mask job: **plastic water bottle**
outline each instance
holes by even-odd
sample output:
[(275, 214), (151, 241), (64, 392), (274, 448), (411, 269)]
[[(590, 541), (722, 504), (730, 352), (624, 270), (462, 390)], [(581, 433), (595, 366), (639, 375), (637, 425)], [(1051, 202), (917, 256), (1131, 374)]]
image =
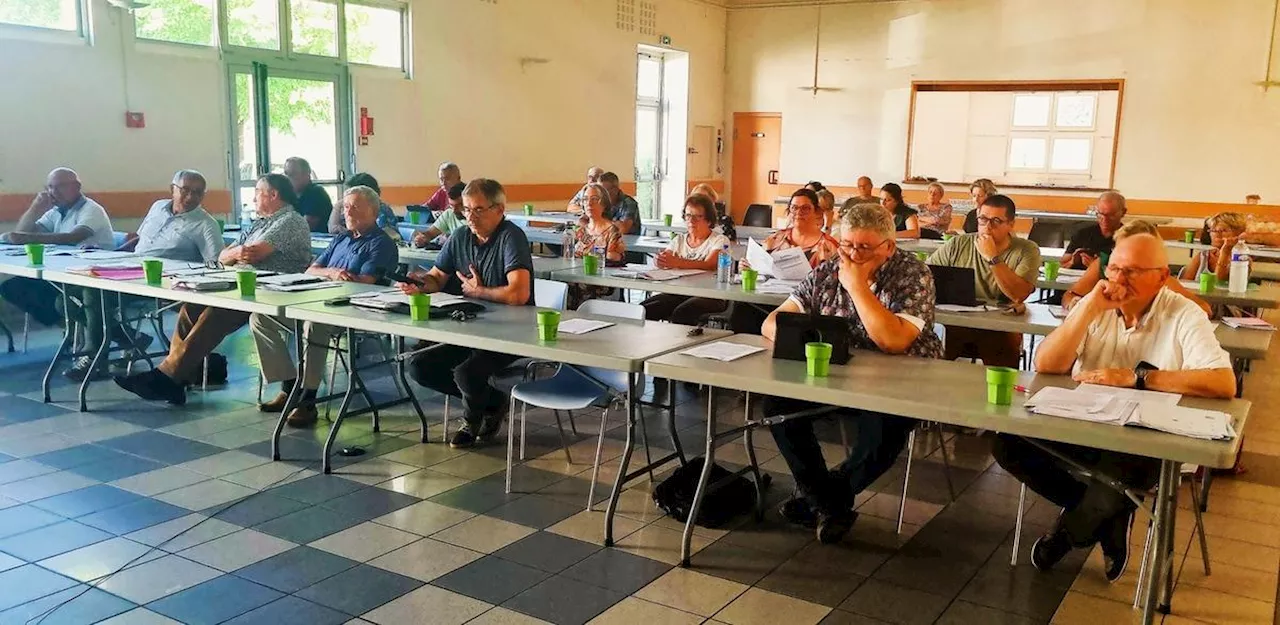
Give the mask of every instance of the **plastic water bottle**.
[(732, 277), (732, 272), (733, 260), (728, 245), (724, 245), (718, 258), (717, 275), (717, 282), (721, 284), (730, 284)]
[(1228, 288), (1230, 293), (1242, 293), (1247, 290), (1249, 273), (1250, 256), (1248, 248), (1244, 241), (1240, 240), (1232, 247)]
[(567, 226), (564, 231), (562, 239), (562, 257), (571, 260), (575, 258), (576, 237), (572, 226)]
[(603, 246), (595, 246), (592, 251), (593, 254), (597, 259), (599, 266), (603, 267), (605, 263), (605, 254)]

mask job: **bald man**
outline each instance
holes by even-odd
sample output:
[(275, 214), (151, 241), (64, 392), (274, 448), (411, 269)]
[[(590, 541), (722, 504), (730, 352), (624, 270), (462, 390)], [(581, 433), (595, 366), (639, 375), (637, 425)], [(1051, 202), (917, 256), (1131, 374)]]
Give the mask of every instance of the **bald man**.
[[(1197, 305), (1167, 287), (1168, 259), (1161, 239), (1142, 233), (1117, 241), (1102, 279), (1073, 309), (1062, 325), (1049, 335), (1036, 351), (1036, 370), (1042, 374), (1071, 374), (1077, 382), (1227, 399), (1235, 394), (1236, 383), (1229, 356), (1217, 342), (1213, 325)], [(1122, 493), (1101, 482), (1078, 478), (1062, 460), (1022, 438), (1000, 435), (992, 453), (1003, 468), (1037, 492), (1065, 510), (1052, 531), (1035, 542), (1031, 556), (1034, 567), (1046, 572), (1074, 548), (1085, 548), (1101, 542), (1106, 578), (1114, 583), (1124, 573), (1129, 555), (1129, 536), (1136, 506)], [(1158, 480), (1160, 460), (1076, 446), (1039, 442), (1091, 471), (1109, 477), (1140, 491), (1152, 488)]]
[(1109, 254), (1115, 246), (1115, 234), (1123, 225), (1123, 219), (1127, 213), (1126, 198), (1117, 192), (1109, 191), (1100, 195), (1095, 205), (1096, 223), (1080, 229), (1073, 234), (1061, 260), (1062, 267), (1077, 269), (1084, 269), (1103, 254)]
[(857, 179), (856, 185), (859, 195), (855, 199), (860, 203), (868, 202), (873, 203), (879, 203), (879, 199), (875, 194), (875, 188), (871, 179), (866, 176), (862, 176)]
[[(84, 195), (77, 173), (67, 168), (57, 168), (49, 173), (44, 190), (37, 194), (30, 206), (19, 220), (15, 229), (0, 236), (0, 242), (15, 244), (37, 243), (80, 246), (107, 249), (114, 248), (114, 235), (109, 217), (101, 205)], [(0, 297), (29, 314), (40, 323), (47, 326), (61, 325), (62, 315), (54, 306), (59, 294), (48, 282), (25, 278), (11, 278), (0, 285)]]
[(438, 179), (440, 186), (424, 205), (428, 207), (437, 218), (442, 211), (449, 210), (450, 206), (448, 192), (453, 186), (463, 182), (459, 166), (455, 163), (446, 161), (439, 166), (438, 173)]
[(583, 186), (573, 197), (567, 206), (567, 211), (571, 213), (579, 214), (583, 211), (582, 202), (586, 189), (588, 185), (600, 182), (600, 178), (606, 172), (598, 166), (592, 166), (587, 171), (586, 176), (586, 180)]

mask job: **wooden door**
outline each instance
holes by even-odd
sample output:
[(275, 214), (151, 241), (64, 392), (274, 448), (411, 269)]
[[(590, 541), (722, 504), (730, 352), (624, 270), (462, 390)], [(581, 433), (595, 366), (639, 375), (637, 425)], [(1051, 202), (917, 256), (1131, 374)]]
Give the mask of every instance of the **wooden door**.
[(778, 176), (782, 119), (779, 113), (740, 113), (734, 113), (734, 122), (731, 200), (730, 209), (737, 223), (741, 223), (749, 204), (763, 204), (771, 206), (778, 193)]

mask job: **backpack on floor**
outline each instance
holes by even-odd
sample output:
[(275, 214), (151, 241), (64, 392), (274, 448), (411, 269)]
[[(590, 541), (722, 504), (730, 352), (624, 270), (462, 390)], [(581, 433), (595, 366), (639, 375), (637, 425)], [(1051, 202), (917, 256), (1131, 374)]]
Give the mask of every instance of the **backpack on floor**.
[(210, 385), (222, 385), (227, 383), (228, 377), (228, 365), (226, 357), (218, 353), (214, 352), (209, 354), (207, 361), (207, 380)]
[[(709, 528), (720, 527), (735, 516), (754, 511), (756, 504), (756, 490), (753, 484), (742, 475), (733, 477), (719, 488), (708, 492), (704, 498), (695, 524)], [(656, 505), (667, 514), (681, 522), (687, 521), (705, 459), (699, 456), (678, 468), (654, 488), (652, 496)], [(731, 472), (717, 464), (712, 464), (708, 485), (714, 484), (731, 476)], [(769, 475), (763, 474), (765, 488), (769, 483)]]

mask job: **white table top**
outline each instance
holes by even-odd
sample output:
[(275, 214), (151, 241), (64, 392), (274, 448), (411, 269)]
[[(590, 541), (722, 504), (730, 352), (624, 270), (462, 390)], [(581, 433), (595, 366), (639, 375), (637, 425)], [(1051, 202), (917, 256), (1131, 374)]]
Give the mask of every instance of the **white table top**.
[(610, 321), (616, 325), (580, 335), (560, 334), (557, 341), (546, 343), (539, 341), (536, 323), (537, 308), (532, 306), (508, 306), (485, 302), (486, 309), (476, 319), (464, 322), (442, 319), (414, 322), (407, 314), (385, 313), (351, 306), (335, 307), (314, 303), (288, 307), (284, 314), (288, 318), (399, 336), (575, 365), (633, 372), (641, 372), (645, 359), (730, 335), (727, 331), (705, 330), (701, 336), (687, 336), (692, 327), (652, 321), (634, 321), (582, 315), (572, 311), (563, 311), (562, 320), (584, 317)]
[(30, 264), (25, 254), (18, 256), (0, 256), (0, 274), (36, 279), (40, 278), (44, 265), (36, 266)]
[(605, 268), (597, 275), (587, 276), (579, 265), (572, 268), (553, 272), (549, 278), (565, 282), (625, 289), (631, 289), (696, 297), (701, 297), (774, 306), (779, 304), (787, 298), (787, 294), (748, 292), (743, 291), (741, 284), (721, 284), (716, 281), (716, 276), (712, 271), (665, 281), (656, 281), (618, 276), (617, 273), (628, 271), (624, 269)]
[[(769, 350), (726, 363), (674, 353), (648, 360), (645, 370), (649, 375), (755, 393), (795, 398), (826, 404), (875, 411), (958, 426), (990, 430), (1059, 442), (1221, 468), (1233, 466), (1242, 437), (1229, 441), (1205, 441), (1137, 428), (1116, 426), (1031, 414), (1023, 405), (1028, 396), (1016, 392), (1011, 406), (996, 406), (986, 403), (985, 366), (959, 362), (886, 355), (872, 352), (856, 352), (848, 365), (831, 367), (829, 378), (808, 378), (805, 362), (773, 359)], [(1229, 412), (1238, 433), (1242, 433), (1252, 404), (1242, 399), (1214, 400), (1185, 398), (1181, 405)], [(1047, 376), (1021, 372), (1019, 382), (1034, 391), (1044, 386), (1075, 386), (1068, 376)], [(726, 341), (770, 347), (762, 337), (737, 334)]]

